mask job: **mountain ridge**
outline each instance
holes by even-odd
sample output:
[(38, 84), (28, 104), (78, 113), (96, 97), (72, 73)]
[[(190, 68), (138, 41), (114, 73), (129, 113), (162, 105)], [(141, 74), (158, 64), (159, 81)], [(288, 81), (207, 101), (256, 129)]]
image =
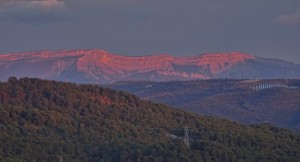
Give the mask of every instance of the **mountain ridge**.
[(125, 56), (111, 53), (104, 50), (93, 49), (91, 50), (69, 50), (25, 52), (0, 55), (0, 80), (6, 80), (9, 76), (24, 77), (35, 77), (45, 79), (51, 79), (65, 81), (95, 83), (105, 83), (126, 80), (145, 80), (158, 81), (181, 80), (205, 79), (220, 78), (242, 78), (265, 77), (300, 77), (300, 65), (280, 60), (274, 60), (261, 58), (240, 52), (216, 53), (205, 53), (200, 55), (185, 57), (177, 57), (166, 54), (139, 56)]

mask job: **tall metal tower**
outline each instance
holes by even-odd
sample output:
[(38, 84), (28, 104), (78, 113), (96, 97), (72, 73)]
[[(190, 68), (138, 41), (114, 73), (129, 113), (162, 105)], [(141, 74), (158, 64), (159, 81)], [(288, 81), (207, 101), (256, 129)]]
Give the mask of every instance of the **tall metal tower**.
[(183, 140), (185, 145), (189, 148), (190, 147), (189, 136), (189, 130), (188, 126), (185, 126), (184, 129), (184, 139)]

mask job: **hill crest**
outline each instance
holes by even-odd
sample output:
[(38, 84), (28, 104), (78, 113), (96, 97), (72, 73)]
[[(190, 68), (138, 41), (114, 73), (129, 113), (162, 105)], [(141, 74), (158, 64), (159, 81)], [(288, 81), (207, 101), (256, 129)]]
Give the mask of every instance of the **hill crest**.
[(105, 83), (126, 80), (145, 80), (158, 81), (181, 80), (205, 79), (218, 78), (246, 78), (283, 77), (300, 77), (300, 66), (296, 64), (268, 59), (259, 58), (251, 55), (239, 52), (219, 53), (205, 53), (200, 55), (188, 57), (176, 57), (166, 54), (142, 56), (126, 56), (114, 54), (103, 50), (94, 49), (92, 50), (72, 50), (50, 51), (25, 52), (9, 54), (4, 54), (0, 55), (0, 80), (6, 80), (9, 76), (24, 77), (34, 77), (38, 78), (87, 83)]

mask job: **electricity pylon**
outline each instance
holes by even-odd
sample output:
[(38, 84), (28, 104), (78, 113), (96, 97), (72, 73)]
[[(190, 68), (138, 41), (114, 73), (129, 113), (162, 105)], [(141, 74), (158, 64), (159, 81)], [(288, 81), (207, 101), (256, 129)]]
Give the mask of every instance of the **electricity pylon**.
[(185, 145), (189, 148), (190, 147), (189, 138), (189, 130), (188, 126), (185, 126), (184, 129), (184, 139), (183, 140)]

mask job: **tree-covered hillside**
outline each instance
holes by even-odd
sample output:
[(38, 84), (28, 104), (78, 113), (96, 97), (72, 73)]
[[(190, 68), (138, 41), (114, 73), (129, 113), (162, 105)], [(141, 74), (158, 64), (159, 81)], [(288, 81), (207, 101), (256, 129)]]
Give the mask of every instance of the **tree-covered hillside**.
[[(164, 82), (119, 82), (108, 85), (111, 88), (132, 93), (142, 98), (176, 107), (188, 111), (201, 114), (224, 118), (246, 124), (269, 123), (277, 126), (291, 129), (300, 132), (300, 79), (263, 79), (245, 80), (223, 79), (215, 79), (213, 80), (176, 81)], [(262, 88), (259, 90), (254, 88)]]
[[(26, 78), (21, 79), (11, 78), (8, 81), (0, 84), (0, 161), (10, 162), (35, 161), (59, 161), (60, 157), (64, 161), (122, 161), (126, 162), (179, 161), (273, 161), (300, 161), (300, 135), (284, 129), (280, 129), (266, 124), (260, 125), (244, 125), (218, 118), (206, 117), (171, 108), (164, 105), (141, 100), (135, 96), (124, 92), (115, 91), (93, 85), (77, 85), (77, 84)], [(190, 148), (183, 144), (184, 126), (188, 126), (190, 131)]]

